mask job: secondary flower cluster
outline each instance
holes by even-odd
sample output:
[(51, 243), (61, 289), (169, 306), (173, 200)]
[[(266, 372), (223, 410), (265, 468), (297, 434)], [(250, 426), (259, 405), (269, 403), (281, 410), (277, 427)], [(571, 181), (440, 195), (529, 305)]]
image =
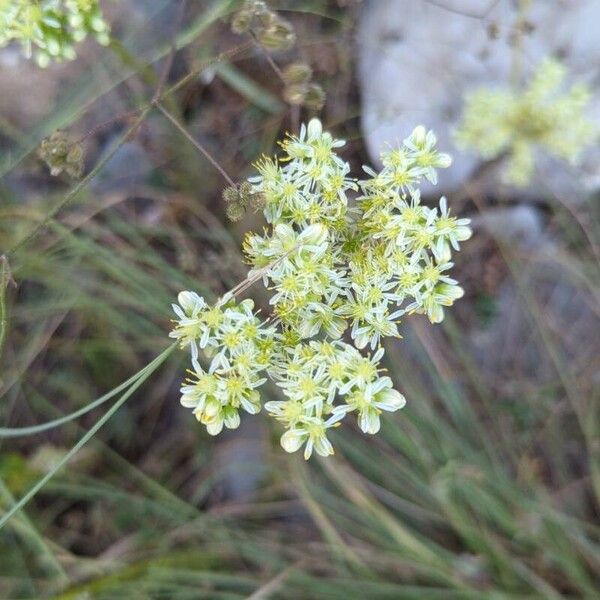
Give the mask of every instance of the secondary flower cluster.
[[(252, 415), (260, 411), (260, 396), (255, 389), (267, 381), (259, 375), (269, 363), (274, 329), (265, 327), (253, 312), (254, 303), (248, 298), (237, 305), (231, 295), (224, 295), (214, 306), (208, 306), (203, 298), (192, 292), (181, 292), (178, 297), (179, 305), (174, 304), (173, 308), (179, 319), (177, 327), (171, 335), (180, 340), (182, 347), (190, 346), (193, 371), (182, 388), (181, 404), (193, 409), (198, 420), (206, 426), (209, 433), (215, 435), (221, 432), (223, 426), (233, 429), (238, 427), (240, 422), (239, 411), (240, 407)], [(206, 372), (199, 364), (199, 347), (211, 358), (210, 368)]]
[(574, 85), (565, 93), (560, 93), (566, 74), (565, 66), (549, 58), (540, 64), (528, 87), (521, 91), (479, 89), (467, 98), (463, 121), (457, 132), (457, 142), (464, 147), (474, 149), (486, 159), (492, 159), (504, 153), (508, 153), (508, 164), (505, 176), (507, 182), (520, 186), (527, 184), (530, 180), (534, 169), (536, 148), (540, 147), (550, 154), (573, 163), (577, 161), (583, 150), (597, 138), (598, 132), (594, 125), (583, 115), (591, 95), (588, 87), (582, 84)]
[(25, 55), (29, 58), (33, 56), (40, 67), (47, 67), (51, 61), (70, 60), (76, 58), (75, 45), (91, 35), (104, 45), (109, 44), (109, 27), (102, 15), (98, 0), (0, 0), (0, 48), (13, 41), (21, 42)]
[[(345, 144), (324, 131), (316, 118), (282, 143), (284, 157), (263, 159), (257, 165), (258, 175), (248, 180), (264, 202), (264, 215), (269, 226), (262, 234), (248, 233), (243, 246), (251, 267), (247, 282), (261, 280), (273, 293), (270, 300), (272, 313), (265, 323), (253, 311), (249, 299), (236, 304), (231, 293), (211, 307), (192, 292), (181, 292), (175, 311), (179, 319), (171, 335), (192, 349), (193, 376), (183, 388), (182, 404), (192, 407), (211, 434), (238, 424), (238, 406), (252, 413), (259, 411), (260, 399), (256, 388), (270, 378), (281, 390), (285, 400), (265, 402), (267, 412), (286, 427), (280, 443), (288, 453), (305, 446), (305, 459), (314, 451), (324, 456), (334, 453), (326, 433), (350, 413), (356, 414), (359, 427), (368, 434), (379, 431), (381, 411), (396, 411), (406, 403), (380, 365), (384, 351), (380, 341), (387, 336), (399, 337), (398, 324), (402, 314), (425, 313), (433, 323), (443, 320), (444, 310), (464, 293), (449, 273), (452, 251), (471, 235), (468, 220), (451, 217), (444, 197), (436, 208), (421, 203), (418, 185), (423, 178), (436, 183), (436, 169), (450, 166), (451, 158), (435, 149), (436, 137), (420, 126), (397, 148), (391, 148), (382, 154), (383, 169), (378, 172), (365, 166), (366, 180), (358, 181), (349, 176), (350, 166), (335, 153)], [(204, 348), (211, 365), (205, 370), (199, 363), (197, 347)]]

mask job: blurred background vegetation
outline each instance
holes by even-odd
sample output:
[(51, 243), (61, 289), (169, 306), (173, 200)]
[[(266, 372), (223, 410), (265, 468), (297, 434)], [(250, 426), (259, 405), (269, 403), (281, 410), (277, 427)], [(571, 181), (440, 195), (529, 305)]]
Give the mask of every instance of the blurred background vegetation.
[[(260, 417), (244, 419), (240, 430), (211, 439), (178, 403), (185, 353), (175, 352), (0, 532), (0, 598), (347, 599), (591, 598), (600, 596), (600, 482), (598, 196), (572, 207), (543, 189), (533, 198), (480, 192), (477, 176), (448, 197), (455, 213), (473, 218), (475, 234), (457, 258), (457, 275), (468, 294), (442, 324), (433, 328), (418, 316), (405, 320), (402, 339), (387, 344), (386, 367), (409, 405), (385, 419), (380, 436), (370, 438), (357, 431), (335, 434), (336, 457), (306, 462), (280, 451), (277, 430)], [(326, 127), (350, 141), (344, 154), (354, 167), (370, 163), (361, 128), (361, 91), (353, 48), (364, 3), (351, 0), (300, 0), (273, 4), (294, 26), (298, 42), (292, 50), (268, 55), (249, 37), (232, 33), (228, 21), (240, 3), (232, 0), (167, 1), (122, 0), (102, 3), (113, 34), (107, 48), (88, 41), (79, 48), (79, 59), (42, 70), (10, 47), (0, 51), (0, 242), (3, 321), (0, 363), (0, 425), (5, 428), (32, 426), (78, 410), (139, 371), (169, 345), (170, 304), (181, 289), (191, 289), (211, 299), (238, 283), (247, 273), (239, 249), (244, 230), (262, 227), (261, 215), (249, 212), (240, 223), (228, 223), (220, 195), (227, 182), (151, 101), (157, 97), (188, 133), (215, 157), (235, 181), (243, 181), (260, 155), (274, 152), (276, 139), (316, 112), (286, 104), (276, 69), (299, 58), (310, 64), (327, 100), (319, 115)], [(77, 420), (36, 435), (0, 439), (0, 516), (56, 465), (112, 405), (108, 403)], [(40, 142), (60, 128), (85, 149), (85, 175), (75, 182), (65, 172), (53, 178), (36, 154)], [(261, 289), (249, 292), (264, 306)]]

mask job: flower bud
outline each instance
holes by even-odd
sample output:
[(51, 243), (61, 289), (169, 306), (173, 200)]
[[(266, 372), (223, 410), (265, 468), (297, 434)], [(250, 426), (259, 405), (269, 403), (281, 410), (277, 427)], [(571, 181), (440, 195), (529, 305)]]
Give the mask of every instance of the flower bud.
[(301, 447), (303, 440), (301, 436), (293, 430), (285, 431), (280, 440), (281, 445), (284, 450), (289, 453), (292, 453), (296, 451)]

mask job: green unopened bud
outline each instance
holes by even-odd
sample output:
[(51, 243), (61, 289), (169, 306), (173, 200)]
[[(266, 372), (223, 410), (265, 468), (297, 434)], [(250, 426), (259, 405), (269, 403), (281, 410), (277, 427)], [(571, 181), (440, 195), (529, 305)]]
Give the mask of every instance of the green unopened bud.
[(317, 111), (321, 110), (324, 104), (326, 99), (326, 95), (324, 91), (320, 85), (315, 83), (310, 83), (307, 87), (304, 100), (304, 105), (309, 109)]
[(307, 90), (307, 86), (304, 84), (295, 84), (293, 85), (287, 85), (283, 92), (283, 96), (286, 102), (292, 105), (301, 105), (304, 103)]
[(300, 62), (289, 64), (283, 71), (284, 82), (289, 85), (306, 84), (311, 80), (312, 74), (312, 69), (308, 64)]

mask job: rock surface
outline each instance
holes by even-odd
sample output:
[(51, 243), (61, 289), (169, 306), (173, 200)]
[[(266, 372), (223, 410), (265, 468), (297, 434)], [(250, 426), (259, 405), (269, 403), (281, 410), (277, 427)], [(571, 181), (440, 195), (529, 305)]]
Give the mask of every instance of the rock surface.
[[(435, 195), (457, 189), (466, 181), (480, 162), (476, 155), (459, 150), (454, 144), (453, 133), (461, 117), (464, 95), (480, 87), (504, 87), (508, 85), (515, 56), (515, 26), (518, 22), (518, 3), (507, 0), (370, 0), (365, 3), (359, 28), (358, 43), (359, 72), (361, 81), (363, 130), (372, 158), (377, 159), (382, 144), (404, 138), (420, 122), (437, 133), (441, 149), (450, 151), (456, 157), (453, 166), (440, 174), (440, 185)], [(523, 17), (520, 39), (519, 61), (523, 72), (528, 73), (544, 58), (550, 55), (557, 57), (567, 66), (570, 79), (587, 83), (595, 93), (587, 114), (589, 118), (600, 123), (600, 95), (598, 91), (598, 65), (600, 61), (600, 36), (598, 30), (600, 7), (598, 0), (533, 0)], [(572, 199), (585, 196), (589, 191), (600, 187), (600, 147), (586, 153), (576, 177), (565, 177), (568, 168), (544, 157), (538, 161), (538, 174), (526, 193), (540, 193), (540, 184)], [(487, 182), (488, 189), (498, 185), (497, 172)]]
[(475, 219), (473, 225), (476, 235), (486, 235), (515, 251), (527, 260), (518, 263), (518, 267), (501, 285), (495, 299), (495, 315), (487, 327), (473, 326), (470, 332), (473, 354), (481, 366), (489, 372), (505, 376), (505, 388), (511, 388), (511, 374), (523, 369), (538, 381), (552, 377), (556, 367), (539, 333), (541, 325), (560, 334), (560, 343), (557, 347), (559, 359), (573, 365), (590, 365), (598, 352), (598, 331), (600, 320), (593, 308), (594, 301), (573, 274), (563, 247), (546, 228), (540, 211), (530, 205), (492, 209)]

